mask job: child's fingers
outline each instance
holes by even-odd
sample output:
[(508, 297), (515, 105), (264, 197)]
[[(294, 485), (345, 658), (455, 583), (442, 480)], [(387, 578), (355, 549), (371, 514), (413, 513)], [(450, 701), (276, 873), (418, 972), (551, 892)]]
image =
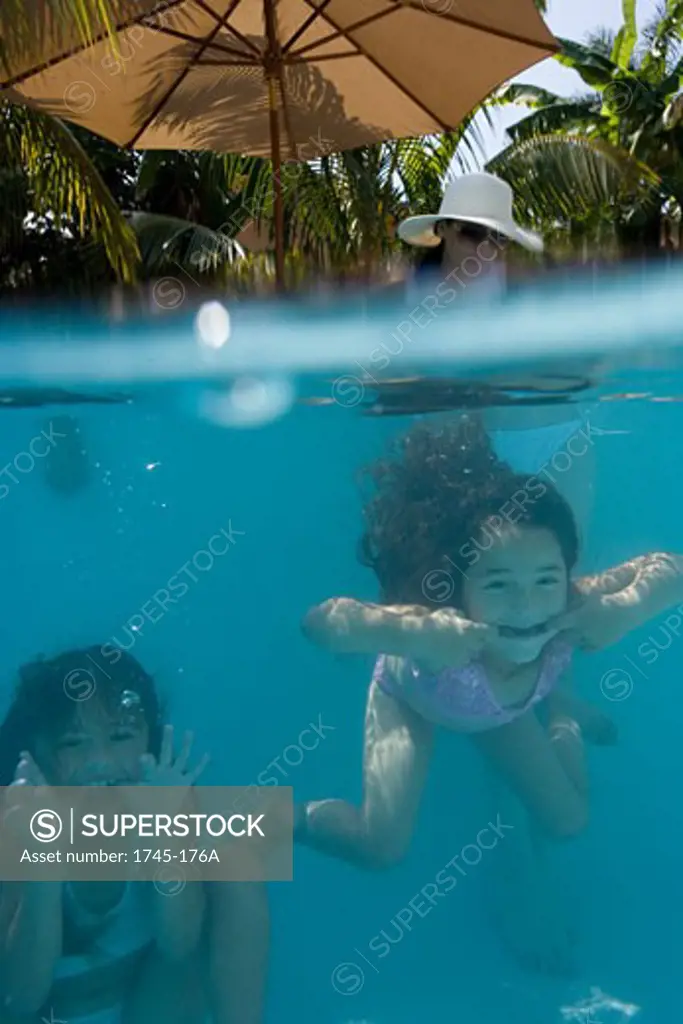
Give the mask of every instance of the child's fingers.
[(163, 730), (161, 747), (159, 757), (159, 766), (163, 768), (169, 767), (172, 761), (173, 747), (173, 727), (170, 725), (165, 725)]
[(25, 781), (29, 767), (28, 756), (23, 751), (14, 772), (13, 779), (14, 782)]
[(26, 784), (36, 786), (44, 784), (44, 779), (34, 760), (28, 752), (23, 751), (15, 773), (15, 781), (21, 781)]
[(156, 765), (154, 757), (150, 754), (145, 754), (140, 757), (141, 781), (145, 783), (151, 780)]
[(195, 769), (187, 775), (190, 786), (194, 784), (206, 768), (210, 761), (210, 755), (205, 754)]
[(176, 761), (175, 766), (179, 771), (184, 772), (188, 762), (194, 740), (194, 732), (188, 731), (184, 733), (183, 741), (183, 745)]

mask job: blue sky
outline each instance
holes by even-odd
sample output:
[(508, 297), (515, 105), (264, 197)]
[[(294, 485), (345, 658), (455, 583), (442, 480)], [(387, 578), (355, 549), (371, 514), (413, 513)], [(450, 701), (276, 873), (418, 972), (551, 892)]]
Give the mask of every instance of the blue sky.
[[(555, 35), (582, 41), (587, 33), (600, 26), (616, 29), (622, 24), (622, 0), (550, 0), (549, 9), (546, 20), (551, 30)], [(579, 77), (553, 60), (545, 60), (518, 77), (517, 81), (528, 81), (558, 93), (567, 95), (587, 89)], [(485, 130), (486, 157), (491, 157), (505, 145), (504, 125), (514, 122), (520, 116), (511, 111), (501, 111), (496, 117), (500, 124), (498, 131), (492, 132)], [(637, 20), (639, 28), (651, 18), (656, 6), (656, 0), (637, 0)]]

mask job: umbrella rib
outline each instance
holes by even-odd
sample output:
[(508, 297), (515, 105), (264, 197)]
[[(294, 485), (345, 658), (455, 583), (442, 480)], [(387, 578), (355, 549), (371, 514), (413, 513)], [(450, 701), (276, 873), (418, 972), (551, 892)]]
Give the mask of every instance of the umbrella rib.
[[(109, 37), (109, 32), (104, 31), (99, 35), (95, 37), (89, 42), (84, 42), (62, 54), (41, 63), (14, 77), (0, 82), (0, 88), (4, 89), (13, 87), (71, 58), (96, 45)], [(139, 23), (145, 18), (149, 16), (149, 12), (142, 15), (138, 14), (119, 23), (114, 28), (114, 33), (118, 34)], [(165, 10), (176, 7), (185, 2), (185, 0), (167, 0)]]
[[(498, 28), (485, 26), (470, 19), (463, 18), (447, 11), (443, 13), (432, 12), (436, 15), (454, 24), (458, 24), (508, 40), (524, 44), (548, 53), (560, 52), (561, 47), (558, 43), (541, 42), (537, 40)], [(425, 7), (414, 0), (400, 0), (401, 7), (425, 14)]]
[[(171, 37), (180, 39), (197, 45), (201, 43), (202, 39), (173, 29), (163, 28), (154, 28), (154, 30)], [(251, 54), (245, 54), (244, 51), (218, 43), (212, 43), (210, 48), (235, 56), (251, 56)], [(153, 26), (145, 26), (149, 28), (153, 28)]]
[(296, 42), (307, 30), (319, 16), (322, 11), (328, 6), (331, 0), (321, 0), (320, 6), (308, 16), (302, 24), (290, 38), (282, 48), (281, 53), (286, 55)]
[(242, 60), (231, 61), (227, 60), (223, 61), (217, 60), (198, 60), (195, 67), (262, 67), (262, 63), (254, 58), (245, 58)]
[(345, 52), (328, 54), (317, 57), (310, 57), (295, 55), (285, 59), (284, 63), (291, 65), (302, 63), (321, 63), (327, 61), (341, 59), (349, 59), (361, 57), (361, 53), (345, 51)]
[[(454, 126), (449, 126), (410, 90), (400, 83), (398, 79), (365, 50), (363, 46), (355, 40), (349, 38), (347, 34), (351, 29), (345, 30), (336, 25), (329, 15), (324, 14), (320, 16), (335, 29), (357, 49), (358, 53), (377, 69), (402, 93), (407, 97), (433, 121), (437, 124), (442, 132), (449, 132), (454, 130)], [(311, 0), (303, 0), (310, 6)], [(401, 8), (397, 7), (391, 10), (395, 11)]]
[[(293, 55), (298, 56), (309, 51), (317, 48), (331, 41), (341, 38), (345, 38), (355, 46), (355, 42), (348, 39), (347, 33), (351, 32), (396, 13), (399, 7), (393, 7), (384, 10), (364, 18), (358, 21), (353, 23), (345, 29), (337, 29), (321, 39), (313, 43), (311, 43), (295, 51)], [(320, 16), (327, 20), (320, 7), (316, 9), (315, 16)], [(330, 25), (335, 25), (331, 21)]]
[(147, 118), (145, 118), (137, 132), (127, 144), (125, 148), (133, 148), (144, 133), (185, 79), (193, 66), (197, 63), (202, 54), (212, 42), (227, 20), (231, 17), (241, 0), (231, 0), (230, 5), (213, 30), (205, 39), (194, 56), (180, 73), (172, 84), (154, 107)]
[[(320, 40), (303, 47), (296, 51), (297, 56), (337, 38), (341, 35), (348, 38), (347, 34), (403, 9), (408, 9), (423, 14), (430, 14), (443, 18), (453, 24), (459, 24), (469, 28), (515, 42), (519, 42), (548, 53), (558, 52), (560, 48), (559, 44), (549, 43), (542, 43), (533, 39), (500, 29), (486, 27), (480, 23), (472, 20), (459, 17), (449, 12), (429, 12), (421, 1), (418, 5), (414, 0), (401, 0), (400, 4), (386, 9), (352, 24), (345, 29), (339, 29)], [(334, 27), (334, 22), (322, 13), (323, 7), (315, 9), (314, 17), (320, 15)], [(309, 6), (311, 0), (304, 0)]]
[[(261, 52), (256, 44), (254, 43), (232, 26), (223, 23), (225, 16), (221, 17), (214, 11), (202, 0), (194, 0), (194, 3), (202, 9), (219, 23), (219, 27), (222, 27), (235, 36), (242, 44), (246, 46), (256, 55), (260, 57), (262, 56)], [(236, 3), (230, 10), (227, 16), (231, 17), (237, 5)]]

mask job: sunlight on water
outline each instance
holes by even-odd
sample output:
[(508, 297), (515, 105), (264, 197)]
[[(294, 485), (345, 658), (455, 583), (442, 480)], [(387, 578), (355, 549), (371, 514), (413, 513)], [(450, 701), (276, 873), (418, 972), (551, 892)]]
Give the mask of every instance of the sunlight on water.
[(71, 383), (113, 381), (140, 382), (207, 379), (243, 374), (324, 372), (336, 369), (356, 373), (359, 365), (372, 373), (373, 355), (392, 342), (391, 373), (412, 366), (487, 368), (532, 359), (604, 353), (624, 358), (653, 346), (670, 349), (680, 342), (679, 298), (683, 281), (682, 269), (650, 269), (594, 281), (580, 276), (570, 281), (533, 286), (497, 304), (470, 301), (436, 314), (422, 327), (404, 304), (354, 296), (325, 305), (288, 303), (234, 303), (228, 311), (220, 301), (207, 302), (193, 315), (108, 323), (96, 316), (32, 315), (0, 312), (0, 383), (67, 381)]
[(220, 348), (229, 340), (231, 328), (231, 320), (229, 312), (224, 305), (216, 301), (211, 301), (202, 305), (198, 311), (195, 323), (195, 329), (198, 340), (203, 344), (214, 349)]
[(573, 1006), (565, 1006), (561, 1008), (562, 1019), (580, 1024), (613, 1024), (633, 1018), (639, 1013), (641, 1008), (633, 1004), (625, 1003), (604, 993), (597, 987), (591, 987), (591, 996), (578, 1002)]
[(295, 387), (287, 378), (269, 378), (239, 377), (228, 387), (222, 391), (214, 389), (202, 391), (197, 398), (197, 412), (200, 417), (219, 426), (239, 428), (262, 426), (279, 418), (290, 410), (295, 399)]

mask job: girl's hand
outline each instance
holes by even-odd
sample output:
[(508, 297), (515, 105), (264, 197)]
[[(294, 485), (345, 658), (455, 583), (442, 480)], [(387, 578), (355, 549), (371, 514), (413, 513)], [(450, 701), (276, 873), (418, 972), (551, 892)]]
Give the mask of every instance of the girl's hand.
[(631, 608), (618, 601), (618, 594), (605, 594), (596, 592), (577, 598), (575, 605), (551, 622), (552, 626), (559, 629), (568, 641), (585, 650), (593, 651), (614, 645), (624, 638), (633, 628)]
[(204, 755), (196, 767), (190, 771), (188, 767), (188, 763), (194, 739), (194, 735), (191, 731), (184, 734), (182, 749), (178, 757), (174, 759), (173, 752), (174, 731), (172, 725), (165, 725), (163, 732), (162, 743), (158, 763), (152, 754), (143, 755), (140, 760), (142, 775), (140, 784), (187, 787), (192, 786), (202, 774), (210, 760), (208, 755)]
[(11, 830), (26, 839), (27, 814), (31, 815), (36, 810), (50, 806), (50, 797), (46, 794), (47, 784), (44, 776), (29, 753), (25, 751), (21, 753), (12, 782), (5, 792), (2, 807), (2, 828)]
[(163, 732), (162, 742), (158, 762), (152, 754), (143, 755), (140, 760), (141, 774), (139, 787), (156, 786), (173, 787), (174, 791), (173, 797), (169, 802), (174, 806), (165, 808), (166, 813), (173, 814), (179, 810), (185, 799), (187, 792), (195, 783), (209, 763), (209, 755), (204, 755), (194, 769), (190, 770), (188, 764), (194, 738), (193, 732), (185, 732), (183, 743), (179, 756), (174, 757), (173, 750), (174, 731), (172, 725), (165, 725)]
[(444, 608), (431, 612), (425, 616), (420, 629), (415, 636), (415, 650), (413, 656), (416, 661), (430, 671), (437, 672), (450, 667), (461, 667), (479, 657), (485, 645), (496, 633), (495, 627), (471, 621), (458, 614), (454, 609)]
[(23, 751), (20, 756), (11, 786), (46, 786), (47, 783), (44, 776), (33, 759), (29, 752)]

